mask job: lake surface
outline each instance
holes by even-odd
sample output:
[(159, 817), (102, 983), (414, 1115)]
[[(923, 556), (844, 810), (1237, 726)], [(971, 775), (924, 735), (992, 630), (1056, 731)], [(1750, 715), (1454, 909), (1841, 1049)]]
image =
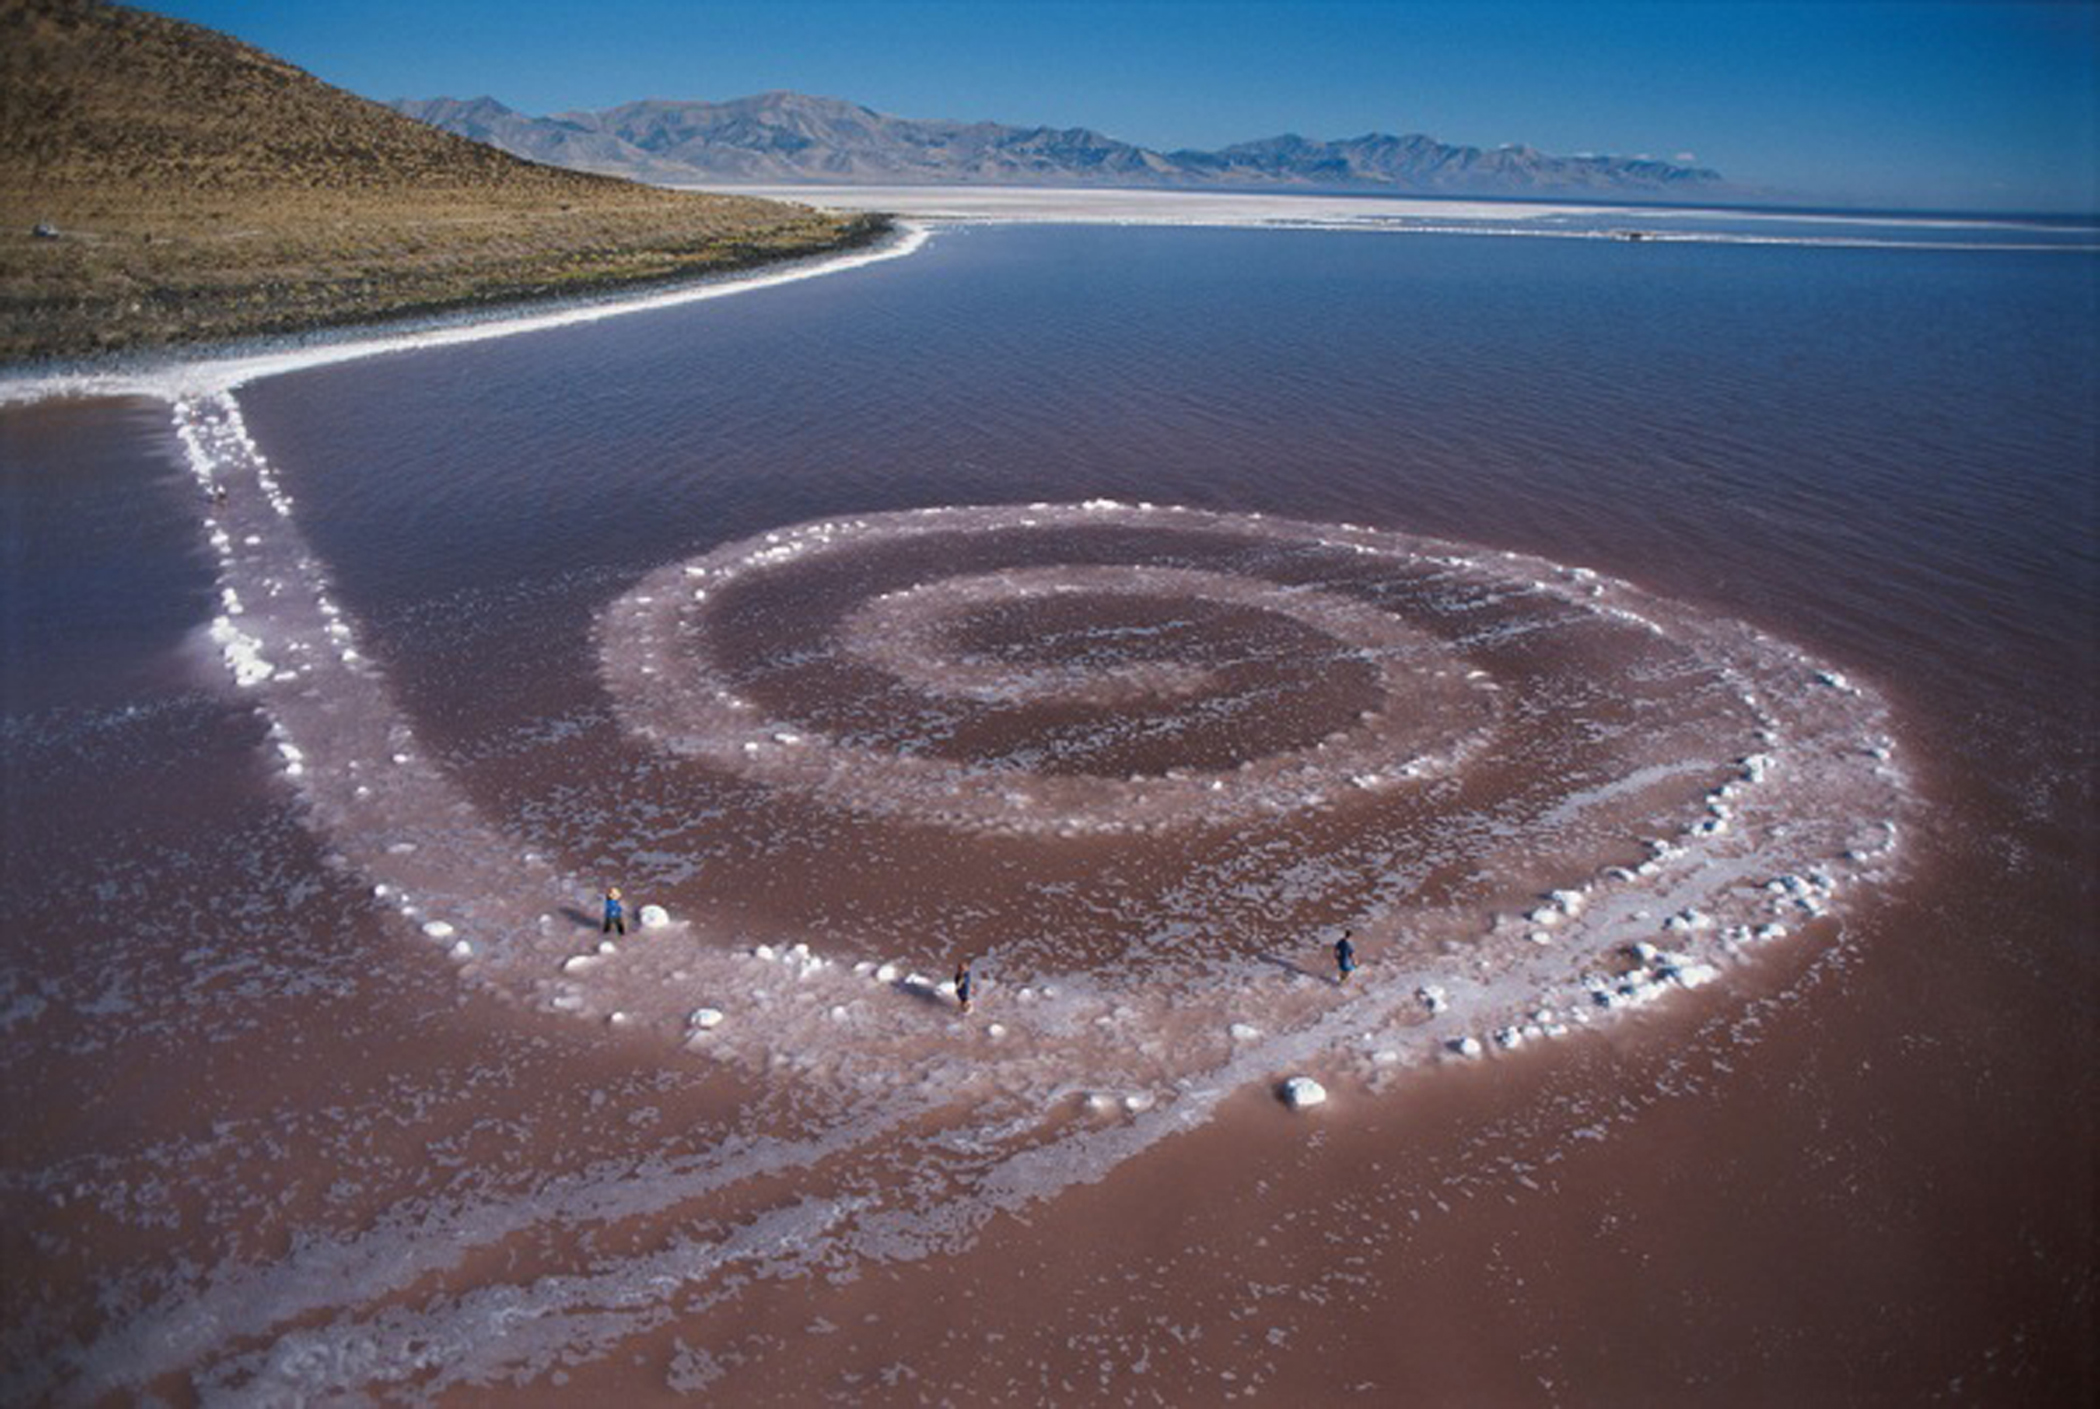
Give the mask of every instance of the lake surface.
[[(967, 226), (908, 258), (681, 309), (285, 373), (225, 393), (39, 402), (0, 410), (6, 564), (5, 1337), (7, 1399), (323, 1397), (774, 1402), (2088, 1403), (2096, 1385), (2094, 727), (2099, 264), (2087, 253), (1258, 230)], [(598, 953), (603, 887), (670, 915)], [(1318, 1077), (1330, 1100), (1292, 1112), (1275, 1095), (1290, 1075)], [(1329, 946), (1348, 927), (1363, 969), (1340, 982)], [(943, 984), (972, 957), (972, 1012)]]

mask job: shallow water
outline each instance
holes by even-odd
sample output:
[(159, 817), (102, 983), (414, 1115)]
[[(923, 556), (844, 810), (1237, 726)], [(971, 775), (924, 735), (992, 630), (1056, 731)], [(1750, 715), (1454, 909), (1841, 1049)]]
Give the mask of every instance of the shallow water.
[[(1196, 230), (969, 229), (905, 260), (681, 310), (281, 376), (222, 397), (31, 406), (0, 416), (8, 511), (6, 1129), (10, 1396), (480, 1397), (487, 1387), (768, 1401), (1339, 1399), (2079, 1402), (2092, 1387), (2094, 267), (2084, 255), (1655, 246)], [(674, 919), (596, 956), (596, 890), (614, 880)], [(1271, 1092), (1298, 1071), (1328, 1083), (1328, 1105), (1292, 1115)], [(940, 981), (973, 953), (980, 1001), (964, 1021)], [(1342, 989), (1325, 946), (1348, 924), (1367, 965)]]

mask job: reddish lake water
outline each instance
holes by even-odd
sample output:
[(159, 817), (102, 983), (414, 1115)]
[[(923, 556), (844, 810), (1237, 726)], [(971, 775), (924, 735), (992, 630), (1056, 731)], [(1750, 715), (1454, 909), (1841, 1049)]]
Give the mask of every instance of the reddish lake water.
[[(7, 589), (2, 1394), (8, 1400), (895, 1403), (2091, 1403), (2096, 1383), (2095, 478), (2095, 265), (2090, 255), (1039, 228), (948, 232), (913, 258), (680, 310), (282, 375), (219, 397), (52, 402), (0, 411)], [(597, 890), (611, 882), (673, 918), (598, 955)], [(940, 984), (972, 954), (979, 1001), (965, 1019)], [(1327, 946), (1348, 925), (1365, 967), (1340, 987)], [(1331, 1099), (1293, 1113), (1276, 1085), (1303, 1073)]]

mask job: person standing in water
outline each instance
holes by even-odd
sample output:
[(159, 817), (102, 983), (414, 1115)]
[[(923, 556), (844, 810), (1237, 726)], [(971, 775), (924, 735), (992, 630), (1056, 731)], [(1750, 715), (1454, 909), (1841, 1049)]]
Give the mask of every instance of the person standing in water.
[(624, 911), (620, 889), (616, 886), (605, 891), (603, 920), (600, 933), (612, 932), (616, 929), (621, 936), (625, 937)]
[(1352, 931), (1345, 929), (1334, 945), (1335, 958), (1339, 975), (1338, 982), (1345, 982), (1357, 966), (1354, 948), (1350, 938)]
[(970, 1010), (970, 1000), (971, 982), (970, 961), (966, 958), (959, 965), (956, 971), (954, 981), (956, 994), (961, 1012), (967, 1014)]

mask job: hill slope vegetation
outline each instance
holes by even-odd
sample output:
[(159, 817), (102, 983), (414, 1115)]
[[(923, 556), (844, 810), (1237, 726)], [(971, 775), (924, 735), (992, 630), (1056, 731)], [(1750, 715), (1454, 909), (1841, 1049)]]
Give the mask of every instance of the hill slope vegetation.
[(201, 27), (92, 0), (0, 0), (0, 359), (16, 360), (284, 331), (689, 276), (841, 247), (870, 238), (883, 222), (828, 217), (799, 206), (740, 197), (662, 191), (617, 179), (539, 165), (432, 128), (341, 90), (250, 46)]

